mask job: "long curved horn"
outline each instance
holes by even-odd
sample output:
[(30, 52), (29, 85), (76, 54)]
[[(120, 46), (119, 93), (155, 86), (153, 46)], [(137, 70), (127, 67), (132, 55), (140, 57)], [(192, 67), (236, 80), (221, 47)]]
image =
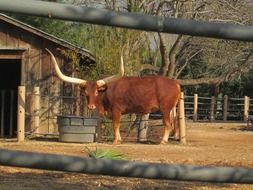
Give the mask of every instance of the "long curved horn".
[(122, 77), (123, 75), (124, 77), (124, 66), (123, 53), (121, 53), (121, 63), (119, 73), (116, 75), (110, 76), (100, 80), (97, 80), (96, 82), (98, 86), (99, 87), (100, 87), (110, 82), (115, 81)]
[(53, 62), (54, 67), (58, 77), (62, 80), (66, 82), (77, 84), (83, 84), (83, 85), (88, 81), (81, 79), (77, 78), (69, 77), (63, 74), (60, 69), (54, 56), (53, 53), (46, 48), (46, 50), (51, 56), (51, 58)]

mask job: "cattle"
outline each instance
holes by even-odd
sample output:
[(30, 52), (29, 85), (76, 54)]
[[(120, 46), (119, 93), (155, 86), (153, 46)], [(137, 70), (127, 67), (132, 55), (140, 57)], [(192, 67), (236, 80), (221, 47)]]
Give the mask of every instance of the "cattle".
[(88, 81), (83, 79), (66, 76), (61, 71), (53, 54), (47, 49), (50, 55), (57, 75), (61, 80), (79, 85), (81, 90), (84, 92), (87, 99), (87, 108), (93, 110), (97, 108), (99, 112), (105, 114), (112, 119), (112, 123), (114, 132), (114, 139), (113, 144), (118, 144), (121, 142), (120, 129), (120, 123), (121, 115), (133, 113), (138, 114), (145, 114), (159, 110), (162, 114), (164, 129), (163, 136), (160, 144), (166, 144), (168, 141), (169, 134), (172, 128), (171, 125), (171, 121), (170, 112), (178, 103), (180, 96), (180, 86), (177, 81), (163, 76), (145, 76), (141, 77), (137, 76), (124, 76), (124, 65), (122, 55), (121, 58), (120, 70), (119, 74), (95, 81)]

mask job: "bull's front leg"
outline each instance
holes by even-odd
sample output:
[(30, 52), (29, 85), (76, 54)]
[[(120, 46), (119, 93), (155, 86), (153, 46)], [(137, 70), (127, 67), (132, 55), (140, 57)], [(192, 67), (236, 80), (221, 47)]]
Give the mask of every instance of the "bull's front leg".
[(114, 111), (112, 114), (112, 119), (114, 134), (114, 139), (113, 144), (120, 144), (121, 142), (120, 129), (120, 125), (121, 113), (118, 111)]

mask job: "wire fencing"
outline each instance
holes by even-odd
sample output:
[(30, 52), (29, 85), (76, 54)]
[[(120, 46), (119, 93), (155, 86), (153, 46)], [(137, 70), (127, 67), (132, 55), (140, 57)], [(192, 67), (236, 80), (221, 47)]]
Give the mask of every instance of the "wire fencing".
[[(36, 94), (32, 93), (30, 97), (30, 110), (25, 117), (30, 118), (31, 129), (26, 132), (29, 134), (35, 133), (44, 134), (58, 134), (57, 116), (62, 115), (70, 115), (90, 117), (98, 117), (99, 113), (96, 111), (89, 112), (86, 107), (86, 98), (81, 96), (57, 96)], [(196, 121), (237, 121), (241, 122), (246, 121), (249, 115), (253, 115), (253, 100), (246, 96), (242, 98), (237, 98), (225, 96), (211, 97), (198, 96), (197, 94), (184, 97), (185, 115), (186, 119)], [(126, 130), (135, 128), (142, 120), (135, 121), (135, 114), (122, 116), (121, 125), (126, 127)], [(162, 126), (162, 116), (159, 111), (150, 114), (148, 119), (144, 119), (149, 122), (149, 126)], [(105, 133), (111, 133), (107, 126), (111, 126), (111, 120), (105, 117), (100, 117), (102, 126), (104, 125)], [(36, 98), (39, 99), (39, 105), (34, 104)], [(36, 124), (36, 120), (39, 120), (39, 124)]]

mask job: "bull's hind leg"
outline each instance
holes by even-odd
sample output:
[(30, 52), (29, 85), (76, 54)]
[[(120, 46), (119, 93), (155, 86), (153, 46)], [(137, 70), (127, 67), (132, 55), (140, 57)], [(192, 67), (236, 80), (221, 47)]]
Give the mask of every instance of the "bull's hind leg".
[(160, 143), (161, 144), (167, 144), (171, 128), (170, 115), (169, 111), (167, 114), (167, 112), (163, 112), (163, 119), (164, 131), (162, 139)]

